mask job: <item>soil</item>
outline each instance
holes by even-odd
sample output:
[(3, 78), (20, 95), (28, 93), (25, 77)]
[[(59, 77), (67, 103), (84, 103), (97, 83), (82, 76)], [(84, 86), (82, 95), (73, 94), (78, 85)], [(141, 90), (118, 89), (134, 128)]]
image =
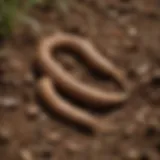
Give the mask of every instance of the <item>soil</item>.
[[(34, 7), (30, 13), (30, 17), (25, 25), (18, 25), (14, 33), (10, 39), (1, 43), (0, 58), (0, 157), (1, 160), (98, 160), (160, 160), (160, 45), (160, 4), (158, 0), (89, 0), (70, 0), (66, 3), (60, 4), (60, 0), (55, 7), (55, 5), (45, 5), (40, 4)], [(36, 90), (36, 86), (39, 76), (39, 68), (35, 66), (35, 59), (39, 40), (46, 36), (61, 31), (69, 33), (88, 39), (100, 52), (104, 57), (109, 59), (120, 68), (125, 71), (128, 78), (128, 82), (133, 91), (129, 99), (125, 102), (116, 106), (111, 106), (102, 111), (89, 109), (93, 106), (83, 107), (86, 111), (101, 119), (104, 124), (112, 126), (113, 130), (109, 130), (104, 135), (94, 134), (86, 129), (81, 127), (76, 123), (71, 122), (51, 111), (48, 111), (48, 106), (37, 97)], [(79, 61), (70, 54), (64, 50), (58, 52), (57, 59), (66, 69), (70, 73), (76, 78), (86, 83), (109, 90), (118, 90), (118, 88), (112, 80), (106, 79), (90, 74), (91, 72), (84, 66), (83, 61)], [(73, 103), (77, 103), (73, 99), (69, 99)], [(65, 97), (67, 95), (61, 94)]]

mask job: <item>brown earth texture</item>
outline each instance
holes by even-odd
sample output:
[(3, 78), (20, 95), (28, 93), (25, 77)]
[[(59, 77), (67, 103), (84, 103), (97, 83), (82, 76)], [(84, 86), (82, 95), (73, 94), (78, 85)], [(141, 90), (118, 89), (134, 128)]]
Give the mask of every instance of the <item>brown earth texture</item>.
[[(0, 59), (0, 160), (160, 160), (160, 0), (69, 0), (67, 1), (59, 1), (57, 5), (52, 5), (52, 1), (46, 5), (36, 5), (30, 12), (29, 17), (24, 26), (18, 25), (14, 33), (10, 39), (1, 42)], [(94, 133), (75, 122), (70, 121), (66, 118), (59, 115), (52, 109), (37, 95), (37, 83), (41, 75), (40, 68), (35, 65), (36, 54), (40, 39), (57, 32), (64, 32), (87, 39), (94, 45), (105, 58), (110, 60), (114, 65), (123, 70), (127, 76), (127, 82), (132, 89), (132, 93), (124, 103), (113, 106), (104, 106), (105, 110), (93, 109), (91, 105), (86, 106), (68, 97), (57, 88), (57, 92), (69, 101), (82, 107), (85, 112), (89, 113), (99, 119), (104, 125), (108, 126), (108, 130), (102, 134)], [(103, 88), (108, 92), (112, 90), (118, 91), (118, 87), (108, 75), (108, 78), (92, 73), (90, 69), (86, 68), (82, 60), (77, 59), (66, 50), (58, 50), (56, 59), (61, 66), (76, 79), (94, 87)]]

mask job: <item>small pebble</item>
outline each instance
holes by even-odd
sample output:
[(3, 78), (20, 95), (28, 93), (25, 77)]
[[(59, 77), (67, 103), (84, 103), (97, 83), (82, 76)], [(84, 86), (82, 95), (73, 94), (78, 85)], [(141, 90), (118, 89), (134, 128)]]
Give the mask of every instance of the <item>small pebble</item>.
[(32, 153), (30, 153), (32, 152), (27, 149), (21, 149), (20, 151), (20, 155), (22, 159), (23, 160), (34, 160), (33, 157)]
[(151, 60), (146, 57), (142, 55), (141, 57), (139, 56), (137, 56), (133, 57), (130, 65), (130, 72), (131, 72), (133, 77), (139, 78), (140, 82), (146, 84), (144, 83), (148, 83), (150, 80), (151, 79), (152, 65), (150, 61)]
[(43, 121), (43, 123), (47, 121), (48, 119), (48, 117), (43, 111), (40, 115), (40, 119), (42, 123)]
[(127, 31), (129, 36), (133, 37), (137, 36), (138, 32), (139, 31), (135, 28), (137, 27), (133, 27), (132, 26), (128, 27), (128, 30)]
[(59, 142), (62, 138), (62, 135), (60, 133), (56, 132), (48, 132), (46, 136), (49, 142), (51, 143), (55, 143)]
[(26, 113), (29, 119), (36, 119), (40, 113), (40, 111), (38, 107), (38, 106), (35, 105), (35, 104), (31, 104), (27, 106), (27, 108)]
[(143, 106), (145, 107), (141, 107), (141, 108), (137, 113), (135, 117), (138, 122), (145, 124), (146, 122), (147, 116), (149, 115), (150, 111), (149, 106)]
[(20, 105), (21, 101), (19, 97), (11, 97), (7, 96), (9, 97), (5, 96), (7, 97), (0, 97), (0, 107), (2, 107), (8, 109), (14, 109), (18, 107)]

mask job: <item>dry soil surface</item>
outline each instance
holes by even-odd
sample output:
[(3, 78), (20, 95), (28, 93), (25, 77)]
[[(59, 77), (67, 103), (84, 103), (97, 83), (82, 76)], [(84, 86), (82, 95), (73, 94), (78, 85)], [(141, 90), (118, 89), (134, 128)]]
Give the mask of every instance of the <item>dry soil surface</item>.
[[(157, 0), (76, 0), (70, 0), (66, 3), (58, 4), (58, 7), (50, 4), (45, 6), (37, 5), (30, 13), (30, 17), (23, 27), (17, 26), (12, 38), (1, 43), (0, 64), (0, 159), (3, 160), (160, 160), (160, 2)], [(114, 106), (107, 107), (103, 111), (88, 109), (92, 106), (85, 106), (84, 109), (102, 120), (106, 125), (110, 125), (115, 130), (109, 130), (104, 134), (94, 134), (74, 123), (69, 121), (50, 110), (41, 99), (37, 97), (36, 90), (36, 86), (39, 76), (39, 68), (35, 66), (35, 60), (39, 40), (46, 36), (60, 31), (65, 32), (86, 38), (107, 58), (120, 68), (124, 70), (127, 75), (129, 84), (133, 91), (130, 97), (125, 103)], [(70, 73), (76, 78), (88, 84), (109, 90), (117, 90), (118, 88), (112, 80), (104, 79), (93, 74), (84, 66), (83, 61), (79, 61), (68, 52), (64, 50), (58, 52), (57, 59), (66, 69)], [(73, 99), (69, 99), (73, 103), (77, 103)]]

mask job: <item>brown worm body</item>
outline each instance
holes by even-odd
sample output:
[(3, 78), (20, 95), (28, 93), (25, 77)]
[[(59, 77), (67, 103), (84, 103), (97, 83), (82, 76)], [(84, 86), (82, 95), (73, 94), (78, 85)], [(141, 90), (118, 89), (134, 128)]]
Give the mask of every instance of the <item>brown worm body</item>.
[[(41, 96), (44, 100), (48, 102), (48, 104), (52, 106), (55, 111), (72, 120), (83, 124), (95, 129), (100, 128), (101, 125), (97, 119), (91, 115), (73, 105), (72, 105), (65, 101), (55, 92), (54, 85), (52, 87), (51, 81), (56, 85), (60, 86), (65, 92), (75, 98), (77, 98), (82, 101), (91, 104), (99, 104), (96, 106), (106, 106), (106, 104), (116, 104), (125, 101), (128, 97), (128, 89), (125, 77), (123, 72), (116, 67), (109, 61), (104, 58), (89, 42), (80, 38), (66, 34), (56, 34), (41, 41), (38, 53), (38, 61), (41, 66), (46, 73), (47, 76), (42, 78), (39, 82), (39, 92)], [(53, 55), (55, 49), (62, 46), (66, 46), (76, 51), (83, 57), (87, 64), (91, 66), (95, 69), (105, 74), (109, 74), (115, 78), (125, 91), (118, 93), (117, 92), (107, 93), (101, 90), (88, 86), (77, 80), (76, 80), (62, 68), (60, 66), (54, 59), (54, 54), (52, 59), (52, 54), (51, 50), (53, 51)]]
[(94, 131), (98, 131), (103, 130), (103, 126), (98, 119), (86, 112), (79, 108), (75, 105), (71, 104), (68, 102), (62, 99), (58, 93), (56, 91), (51, 79), (47, 77), (42, 77), (44, 78), (41, 78), (38, 84), (38, 90), (41, 96), (48, 104), (48, 105), (53, 107), (55, 112), (69, 119), (75, 121), (73, 122), (77, 122), (80, 124), (85, 125), (85, 126), (90, 128)]
[[(109, 61), (107, 60), (102, 56), (100, 54), (88, 41), (80, 39), (75, 36), (71, 36), (66, 34), (58, 34), (43, 40), (40, 45), (39, 51), (39, 55), (38, 56), (40, 64), (44, 70), (54, 81), (54, 82), (58, 85), (65, 91), (73, 97), (85, 102), (92, 104), (100, 104), (98, 105), (105, 104), (114, 104), (122, 102), (127, 99), (128, 95), (128, 93), (126, 87), (126, 80), (124, 76), (123, 72), (116, 67)], [(97, 69), (97, 70), (106, 74), (111, 74), (119, 83), (124, 89), (126, 91), (118, 93), (117, 92), (107, 93), (104, 91), (88, 86), (81, 82), (77, 80), (76, 80), (62, 68), (59, 65), (56, 61), (52, 58), (51, 49), (54, 51), (57, 47), (61, 47), (63, 46), (67, 46), (78, 52), (85, 60), (87, 64)]]

